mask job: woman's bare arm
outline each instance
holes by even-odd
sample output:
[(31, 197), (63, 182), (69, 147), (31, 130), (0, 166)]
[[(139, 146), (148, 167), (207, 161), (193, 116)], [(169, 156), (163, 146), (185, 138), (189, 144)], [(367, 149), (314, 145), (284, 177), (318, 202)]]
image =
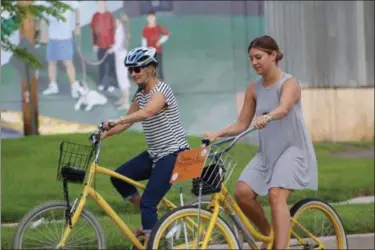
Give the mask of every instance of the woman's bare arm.
[(301, 95), (301, 89), (297, 82), (297, 81), (294, 77), (289, 79), (282, 85), (280, 100), (279, 104), (275, 109), (268, 113), (268, 116), (269, 114), (271, 120), (277, 120), (282, 118), (287, 115), (297, 101), (300, 99)]
[(160, 92), (158, 92), (153, 95), (148, 103), (145, 107), (134, 112), (117, 121), (116, 120), (116, 124), (125, 124), (137, 122), (142, 121), (153, 116), (161, 111), (166, 105), (166, 99), (164, 95)]
[[(127, 129), (133, 125), (135, 123), (122, 123), (124, 124), (119, 124), (109, 130), (105, 131), (102, 135), (102, 139), (119, 133)], [(129, 109), (127, 115), (131, 114), (138, 111), (139, 109), (139, 107), (136, 101), (134, 100)]]

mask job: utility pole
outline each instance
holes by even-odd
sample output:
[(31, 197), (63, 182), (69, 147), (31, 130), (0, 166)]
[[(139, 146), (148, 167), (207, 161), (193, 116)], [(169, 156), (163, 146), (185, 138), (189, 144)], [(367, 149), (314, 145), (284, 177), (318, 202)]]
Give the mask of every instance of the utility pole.
[[(37, 89), (38, 77), (38, 72), (36, 69), (32, 68), (25, 61), (24, 75), (21, 74), (22, 107), (23, 111), (23, 130), (25, 136), (32, 135), (39, 135), (38, 107), (38, 93)], [(35, 46), (35, 21), (32, 13), (27, 13), (26, 17), (21, 21), (20, 30), (19, 28), (20, 42), (22, 44), (27, 44), (26, 49)], [(18, 1), (18, 5), (24, 5), (24, 6), (32, 4), (32, 1)]]

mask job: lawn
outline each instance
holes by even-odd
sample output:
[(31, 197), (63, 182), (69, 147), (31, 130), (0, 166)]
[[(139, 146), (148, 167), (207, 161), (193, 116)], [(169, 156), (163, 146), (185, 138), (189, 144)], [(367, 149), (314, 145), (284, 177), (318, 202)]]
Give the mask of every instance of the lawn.
[[(56, 180), (59, 143), (64, 140), (88, 145), (88, 134), (73, 134), (66, 135), (35, 136), (2, 141), (2, 168), (1, 172), (2, 190), (2, 211), (1, 218), (3, 222), (11, 222), (18, 221), (27, 210), (45, 201), (53, 199), (63, 199), (62, 183)], [(315, 144), (319, 165), (319, 192), (303, 191), (294, 193), (289, 200), (291, 204), (305, 197), (313, 197), (322, 199), (328, 202), (342, 201), (362, 195), (374, 195), (374, 158), (355, 159), (333, 158), (330, 154), (341, 150), (350, 144), (324, 144)], [(101, 166), (113, 169), (140, 152), (146, 149), (144, 136), (137, 132), (130, 131), (108, 139), (103, 143), (100, 161)], [(123, 201), (113, 187), (108, 177), (97, 175), (95, 187), (113, 207), (117, 211), (135, 212), (132, 207)], [(257, 147), (238, 143), (232, 150), (232, 154), (238, 161), (238, 166), (235, 170), (229, 182), (229, 187), (232, 191), (236, 180), (246, 164), (256, 152)], [(69, 190), (72, 198), (80, 193), (82, 185), (71, 184)], [(167, 197), (177, 202), (178, 189), (172, 189)], [(199, 138), (188, 137), (192, 147), (198, 146), (200, 142)], [(367, 143), (355, 144), (360, 147), (370, 147), (374, 144)], [(100, 208), (92, 207), (95, 213), (103, 213)], [(262, 204), (267, 201), (263, 197)]]
[[(2, 222), (16, 222), (31, 208), (43, 202), (53, 199), (63, 199), (62, 183), (56, 180), (57, 162), (59, 154), (59, 143), (64, 140), (88, 145), (88, 134), (72, 134), (68, 135), (33, 136), (18, 139), (2, 140), (2, 180), (2, 211), (1, 215)], [(333, 158), (331, 153), (340, 151), (349, 146), (368, 148), (373, 147), (373, 143), (359, 143), (335, 144), (321, 143), (315, 145), (319, 166), (319, 192), (303, 191), (297, 192), (292, 195), (289, 202), (292, 204), (305, 197), (313, 197), (322, 199), (328, 202), (335, 202), (342, 201), (362, 195), (374, 195), (374, 158), (353, 159)], [(101, 153), (100, 165), (107, 168), (114, 169), (125, 161), (146, 149), (144, 136), (137, 132), (129, 131), (104, 141)], [(336, 209), (343, 218), (345, 225), (349, 233), (373, 232), (374, 209), (373, 204), (368, 205), (340, 206)], [(95, 187), (116, 211), (131, 224), (133, 228), (139, 224), (139, 218), (135, 209), (121, 199), (110, 183), (109, 178), (105, 176), (97, 176)], [(231, 152), (238, 161), (238, 166), (235, 170), (228, 187), (233, 191), (233, 186), (241, 171), (256, 152), (257, 147), (240, 143), (233, 148)], [(86, 207), (98, 215), (107, 235), (109, 247), (121, 247), (123, 238), (115, 227), (111, 226), (109, 218), (104, 217), (103, 211), (90, 201)], [(14, 228), (2, 228), (2, 246), (7, 247), (14, 232)], [(71, 200), (81, 192), (82, 185), (73, 184), (69, 186)], [(176, 188), (168, 192), (168, 198), (178, 203), (178, 192)], [(192, 147), (198, 147), (201, 141), (196, 137), (189, 137), (189, 141)], [(265, 204), (267, 199), (262, 197), (261, 202)]]

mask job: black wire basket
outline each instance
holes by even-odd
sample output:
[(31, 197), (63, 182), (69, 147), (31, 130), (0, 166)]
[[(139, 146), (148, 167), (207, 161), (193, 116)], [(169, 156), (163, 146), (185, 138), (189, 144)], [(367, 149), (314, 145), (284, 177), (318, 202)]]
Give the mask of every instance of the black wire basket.
[[(194, 178), (192, 181), (192, 187), (191, 191), (194, 195), (199, 196), (199, 194), (204, 195), (220, 192), (222, 187), (225, 183), (230, 177), (237, 163), (231, 155), (227, 152), (222, 151), (218, 146), (212, 145), (206, 160), (205, 165), (199, 178)], [(202, 187), (201, 192), (199, 191)]]
[(84, 181), (87, 169), (93, 158), (95, 154), (95, 146), (93, 145), (87, 146), (89, 145), (83, 145), (75, 143), (63, 141), (60, 145), (60, 154), (58, 164), (57, 180), (61, 181), (65, 180), (72, 183), (83, 183)]

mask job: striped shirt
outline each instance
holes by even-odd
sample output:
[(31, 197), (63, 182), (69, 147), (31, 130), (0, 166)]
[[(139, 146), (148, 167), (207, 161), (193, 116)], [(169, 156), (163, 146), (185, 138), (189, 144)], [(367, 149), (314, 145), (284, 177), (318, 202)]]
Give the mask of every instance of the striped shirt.
[(163, 94), (166, 100), (167, 105), (158, 113), (153, 116), (142, 121), (142, 125), (148, 147), (148, 152), (155, 162), (161, 158), (178, 150), (188, 148), (189, 146), (180, 118), (177, 101), (170, 87), (163, 82), (159, 82), (147, 95), (144, 91), (140, 91), (136, 94), (135, 99), (140, 109), (144, 108), (155, 93), (159, 92)]

